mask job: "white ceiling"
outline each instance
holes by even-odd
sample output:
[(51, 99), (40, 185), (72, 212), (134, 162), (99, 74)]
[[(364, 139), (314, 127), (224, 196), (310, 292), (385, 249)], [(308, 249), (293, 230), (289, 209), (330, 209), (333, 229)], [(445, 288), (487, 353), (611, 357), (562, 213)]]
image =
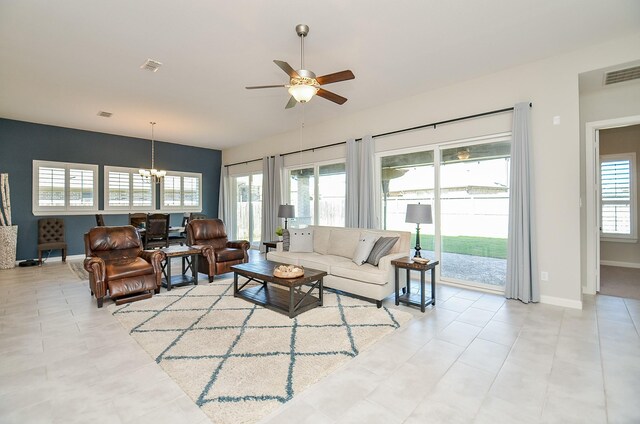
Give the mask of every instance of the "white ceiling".
[[(305, 42), (306, 67), (320, 75), (351, 68), (357, 79), (325, 87), (350, 99), (343, 107), (316, 97), (306, 107), (305, 122), (314, 123), (513, 66), (640, 31), (640, 1), (634, 0), (452, 0), (448, 1), (426, 0), (329, 0), (318, 2), (287, 0), (256, 1), (80, 0), (52, 1), (0, 0), (0, 117), (149, 139), (151, 119), (157, 122), (156, 137), (164, 141), (221, 149), (295, 129), (300, 120), (299, 108), (283, 110), (288, 98), (285, 88), (247, 91), (244, 86), (288, 83), (287, 76), (271, 62), (275, 59), (284, 60), (299, 69), (299, 40), (293, 29), (298, 22), (310, 25), (310, 33)], [(138, 69), (148, 57), (164, 63), (156, 74)], [(96, 116), (99, 110), (113, 112), (111, 119)]]

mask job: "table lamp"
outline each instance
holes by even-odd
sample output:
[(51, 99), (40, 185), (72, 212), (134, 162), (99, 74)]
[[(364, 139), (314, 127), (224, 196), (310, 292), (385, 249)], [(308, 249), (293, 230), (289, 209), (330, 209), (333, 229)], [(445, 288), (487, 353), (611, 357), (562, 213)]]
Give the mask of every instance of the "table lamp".
[(284, 218), (285, 221), (284, 228), (287, 229), (287, 225), (288, 219), (296, 217), (295, 216), (294, 206), (286, 204), (287, 205), (280, 205), (278, 211), (278, 218)]
[(419, 204), (411, 204), (407, 205), (406, 215), (405, 222), (410, 223), (417, 223), (416, 232), (416, 241), (415, 252), (414, 257), (421, 258), (420, 249), (421, 251), (420, 242), (420, 224), (432, 224), (432, 210), (431, 205), (424, 205), (417, 203)]

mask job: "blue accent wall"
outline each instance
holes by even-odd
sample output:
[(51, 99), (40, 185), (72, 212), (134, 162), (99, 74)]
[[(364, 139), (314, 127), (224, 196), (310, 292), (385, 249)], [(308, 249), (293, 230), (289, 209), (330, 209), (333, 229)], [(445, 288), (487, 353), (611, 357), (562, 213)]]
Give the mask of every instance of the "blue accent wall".
[[(104, 208), (104, 166), (149, 167), (151, 152), (150, 140), (24, 122), (0, 118), (0, 172), (9, 174), (13, 225), (18, 225), (17, 259), (37, 258), (37, 221), (44, 216), (34, 216), (32, 210), (32, 160), (42, 160), (99, 165), (99, 210)], [(217, 217), (221, 158), (221, 151), (156, 141), (156, 168), (174, 171), (202, 173), (202, 187), (203, 213), (210, 217)], [(69, 256), (84, 253), (83, 234), (95, 224), (95, 211), (89, 215), (49, 215), (64, 218)], [(106, 225), (128, 225), (128, 214), (104, 214)], [(182, 213), (171, 214), (171, 225), (180, 226)], [(54, 251), (51, 256), (60, 256), (60, 251)]]

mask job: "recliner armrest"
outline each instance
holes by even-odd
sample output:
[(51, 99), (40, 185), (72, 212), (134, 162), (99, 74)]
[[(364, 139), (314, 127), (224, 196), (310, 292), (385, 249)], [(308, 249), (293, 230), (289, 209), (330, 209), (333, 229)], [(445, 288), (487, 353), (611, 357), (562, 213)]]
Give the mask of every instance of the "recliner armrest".
[(156, 285), (158, 288), (161, 286), (162, 276), (162, 267), (161, 262), (166, 259), (166, 254), (160, 250), (143, 250), (139, 252), (138, 256), (151, 264), (153, 268), (154, 272), (156, 276)]
[(84, 261), (84, 268), (88, 273), (93, 274), (95, 281), (102, 283), (106, 280), (106, 266), (104, 261), (102, 258), (95, 256), (86, 257)]
[(250, 248), (250, 244), (249, 241), (245, 240), (238, 240), (234, 241), (228, 241), (226, 245), (230, 248), (242, 249), (246, 251)]

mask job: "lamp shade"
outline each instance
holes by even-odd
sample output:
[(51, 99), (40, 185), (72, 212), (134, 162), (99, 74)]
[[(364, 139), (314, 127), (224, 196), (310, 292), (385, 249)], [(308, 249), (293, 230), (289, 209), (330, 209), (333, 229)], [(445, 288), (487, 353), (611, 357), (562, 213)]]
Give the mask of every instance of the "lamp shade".
[(318, 90), (315, 86), (309, 85), (300, 84), (298, 85), (293, 85), (287, 90), (299, 103), (304, 103), (310, 100), (316, 94)]
[(278, 211), (278, 217), (281, 218), (294, 218), (295, 216), (294, 206), (292, 205), (280, 205)]
[(417, 223), (432, 224), (432, 209), (431, 205), (415, 204), (409, 204), (407, 206), (405, 222), (410, 223)]

